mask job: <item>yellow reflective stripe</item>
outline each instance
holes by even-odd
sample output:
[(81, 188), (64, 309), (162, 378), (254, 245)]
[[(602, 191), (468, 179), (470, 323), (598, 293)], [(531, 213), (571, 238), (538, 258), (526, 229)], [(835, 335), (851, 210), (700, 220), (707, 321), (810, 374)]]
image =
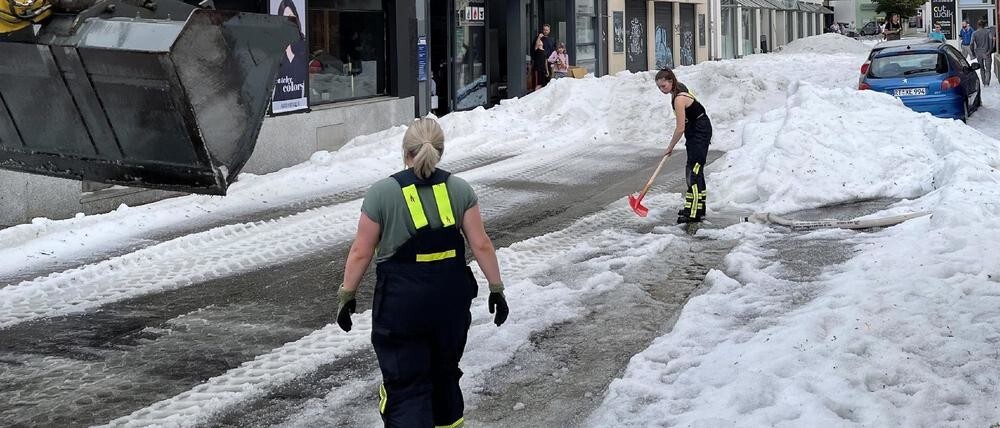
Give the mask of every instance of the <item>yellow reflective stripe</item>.
[(384, 414), (387, 401), (387, 392), (385, 389), (384, 384), (380, 384), (379, 391), (380, 400), (379, 405), (379, 410), (380, 414)]
[(456, 250), (449, 250), (443, 252), (427, 254), (416, 254), (416, 262), (430, 262), (442, 260), (456, 257)]
[(433, 186), (433, 190), (436, 203), (443, 226), (444, 227), (448, 227), (454, 225), (455, 223), (453, 212), (446, 185), (446, 183), (441, 183)]
[(464, 425), (464, 417), (461, 417), (455, 422), (449, 425), (440, 425), (434, 427), (436, 428), (456, 428), (460, 427)]
[(410, 185), (402, 188), (402, 192), (415, 227), (417, 229), (427, 226), (428, 222), (424, 212), (420, 198), (415, 185)]
[(697, 175), (698, 173), (699, 175), (701, 167), (700, 163), (695, 163), (693, 169), (693, 173)]
[[(698, 185), (693, 183), (692, 187), (692, 191), (694, 200), (697, 200), (699, 196), (698, 189)], [(697, 216), (697, 208), (698, 210), (697, 204), (692, 204), (690, 215), (692, 218)]]

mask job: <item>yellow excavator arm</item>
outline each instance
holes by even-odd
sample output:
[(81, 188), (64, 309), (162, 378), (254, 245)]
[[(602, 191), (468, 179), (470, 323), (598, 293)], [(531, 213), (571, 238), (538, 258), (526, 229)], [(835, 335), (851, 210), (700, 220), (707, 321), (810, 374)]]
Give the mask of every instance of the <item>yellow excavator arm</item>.
[(48, 17), (52, 12), (52, 7), (48, 0), (0, 0), (0, 34), (10, 33), (21, 30)]

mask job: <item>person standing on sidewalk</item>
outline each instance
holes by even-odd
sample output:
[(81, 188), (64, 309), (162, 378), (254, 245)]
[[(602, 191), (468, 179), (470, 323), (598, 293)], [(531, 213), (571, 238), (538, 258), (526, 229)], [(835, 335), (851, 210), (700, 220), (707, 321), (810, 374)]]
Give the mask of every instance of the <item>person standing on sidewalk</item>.
[(558, 45), (557, 50), (551, 54), (547, 60), (552, 65), (553, 79), (566, 78), (569, 71), (569, 61), (565, 43), (561, 42)]
[(666, 151), (666, 155), (671, 155), (680, 138), (684, 135), (687, 155), (686, 174), (687, 187), (684, 206), (678, 213), (678, 223), (693, 223), (702, 221), (706, 211), (706, 185), (704, 177), (704, 168), (713, 131), (711, 122), (704, 107), (677, 78), (671, 68), (664, 68), (655, 75), (655, 82), (662, 93), (671, 95), (671, 103), (676, 119), (676, 127)]
[(972, 52), (971, 50), (972, 36), (975, 30), (970, 26), (967, 20), (963, 20), (962, 25), (962, 29), (960, 30), (959, 37), (961, 41), (961, 49), (964, 56), (967, 60), (973, 58)]
[(945, 36), (943, 32), (942, 33), (942, 28), (940, 24), (935, 24), (932, 31), (929, 34), (929, 38), (943, 42), (945, 41)]
[(982, 81), (985, 86), (990, 86), (992, 60), (991, 56), (996, 46), (996, 42), (994, 32), (986, 28), (986, 20), (979, 20), (977, 26), (980, 28), (974, 32), (972, 38), (971, 49), (974, 56), (981, 66), (980, 72)]
[(890, 18), (886, 23), (884, 27), (883, 32), (886, 41), (895, 40), (900, 40), (901, 37), (902, 25), (900, 21), (900, 16), (897, 14), (892, 14)]
[(376, 259), (376, 282), (373, 302), (371, 339), (383, 377), (378, 408), (386, 427), (458, 427), (464, 424), (464, 403), (459, 381), (462, 373), (459, 367), (471, 322), (470, 305), (477, 292), (476, 280), (465, 259), (466, 240), (489, 284), (488, 307), (499, 327), (509, 315), (495, 249), (484, 228), (476, 194), (467, 182), (436, 167), (444, 148), (444, 133), (436, 121), (425, 118), (412, 123), (403, 137), (403, 155), (406, 169), (376, 183), (368, 190), (362, 203), (357, 235), (348, 255), (342, 285), (338, 292), (337, 324), (346, 332), (352, 329), (351, 315), (356, 309), (355, 294), (370, 260)]

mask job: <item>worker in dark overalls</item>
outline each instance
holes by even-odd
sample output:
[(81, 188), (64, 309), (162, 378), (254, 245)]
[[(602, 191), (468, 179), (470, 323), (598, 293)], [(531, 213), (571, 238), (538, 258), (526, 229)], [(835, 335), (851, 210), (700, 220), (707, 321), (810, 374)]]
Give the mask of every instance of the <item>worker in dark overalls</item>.
[(459, 382), (462, 373), (459, 367), (471, 321), (470, 303), (478, 293), (477, 283), (465, 259), (465, 239), (490, 285), (488, 306), (497, 327), (506, 320), (508, 312), (494, 246), (486, 233), (475, 193), (466, 181), (436, 167), (443, 152), (444, 134), (438, 123), (431, 119), (419, 119), (409, 127), (403, 138), (404, 161), (408, 168), (374, 184), (365, 195), (356, 238), (347, 259), (343, 283), (338, 293), (338, 323), (343, 330), (350, 331), (352, 323), (350, 317), (356, 308), (355, 294), (365, 270), (374, 256), (377, 264), (372, 316), (372, 341), (383, 377), (380, 393), (379, 409), (386, 427), (458, 427), (463, 425), (464, 404)]
[(678, 223), (695, 223), (703, 221), (706, 211), (706, 187), (704, 169), (712, 136), (712, 125), (705, 109), (684, 84), (678, 82), (672, 69), (664, 68), (656, 74), (655, 81), (662, 93), (671, 95), (671, 103), (676, 119), (675, 129), (666, 152), (669, 156), (680, 139), (684, 135), (687, 155), (686, 174), (687, 185), (684, 206), (678, 213)]

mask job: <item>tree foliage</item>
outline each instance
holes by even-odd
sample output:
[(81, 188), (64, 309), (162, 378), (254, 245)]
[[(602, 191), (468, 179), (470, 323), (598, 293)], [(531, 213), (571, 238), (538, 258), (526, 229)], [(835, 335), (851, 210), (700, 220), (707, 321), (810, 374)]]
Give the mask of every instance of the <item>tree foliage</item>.
[(887, 19), (893, 14), (899, 14), (903, 21), (917, 14), (917, 9), (923, 6), (926, 2), (926, 0), (870, 0), (876, 4), (876, 13), (885, 14)]

